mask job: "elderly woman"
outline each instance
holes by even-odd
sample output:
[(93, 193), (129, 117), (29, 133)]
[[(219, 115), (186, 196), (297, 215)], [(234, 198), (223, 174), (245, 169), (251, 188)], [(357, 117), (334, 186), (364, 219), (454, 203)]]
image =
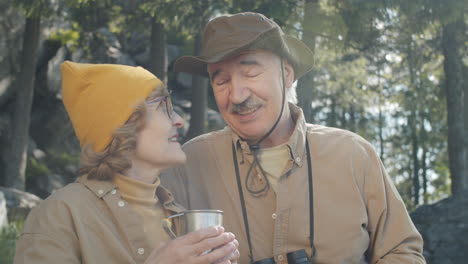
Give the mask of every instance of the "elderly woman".
[(182, 208), (174, 202), (173, 196), (160, 184), (159, 175), (162, 170), (185, 162), (186, 158), (178, 142), (177, 128), (183, 127), (183, 119), (173, 111), (168, 91), (154, 75), (140, 67), (100, 64), (80, 64), (66, 61), (62, 66), (63, 100), (82, 149), (81, 162), (77, 181), (55, 192), (30, 213), (18, 242), (14, 263), (207, 263), (234, 263), (239, 255), (237, 249), (238, 244), (232, 233), (228, 233), (220, 226), (202, 229), (171, 240), (162, 227), (165, 216), (180, 212)]

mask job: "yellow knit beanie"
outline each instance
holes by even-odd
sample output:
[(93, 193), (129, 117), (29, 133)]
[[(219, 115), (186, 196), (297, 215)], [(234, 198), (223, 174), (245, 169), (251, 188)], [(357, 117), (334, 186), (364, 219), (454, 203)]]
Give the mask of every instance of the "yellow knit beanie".
[(63, 102), (71, 120), (76, 134), (80, 142), (81, 147), (90, 144), (94, 151), (99, 152), (103, 151), (111, 141), (113, 132), (125, 123), (134, 111), (139, 102), (143, 102), (155, 88), (162, 87), (162, 82), (150, 72), (140, 67), (106, 64), (85, 64), (66, 61), (61, 65), (62, 75), (62, 90)]

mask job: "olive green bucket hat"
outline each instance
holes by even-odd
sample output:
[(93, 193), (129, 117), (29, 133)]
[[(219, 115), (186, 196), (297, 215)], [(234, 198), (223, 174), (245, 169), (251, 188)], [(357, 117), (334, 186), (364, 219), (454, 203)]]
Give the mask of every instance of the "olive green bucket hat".
[(261, 14), (249, 12), (245, 12), (232, 15), (223, 15), (212, 20), (205, 26), (201, 56), (185, 56), (178, 58), (174, 64), (174, 71), (191, 73), (208, 77), (207, 64), (216, 63), (246, 50), (261, 49), (270, 51), (288, 60), (294, 68), (295, 78), (298, 79), (303, 75), (312, 69), (314, 61), (312, 51), (301, 41), (293, 37), (284, 34), (280, 27), (273, 21)]

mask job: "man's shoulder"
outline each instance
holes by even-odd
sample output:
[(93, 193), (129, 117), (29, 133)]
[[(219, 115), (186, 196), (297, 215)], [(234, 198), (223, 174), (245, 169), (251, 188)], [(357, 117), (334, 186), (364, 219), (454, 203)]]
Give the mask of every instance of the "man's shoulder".
[(334, 143), (333, 145), (339, 145), (340, 147), (344, 147), (347, 145), (354, 146), (358, 145), (368, 150), (373, 149), (373, 147), (370, 142), (369, 142), (361, 136), (351, 131), (339, 128), (324, 126), (323, 125), (307, 124), (307, 133), (309, 140), (313, 141), (317, 141), (329, 144)]
[(320, 125), (306, 123), (307, 131), (307, 133), (310, 137), (310, 135), (314, 136), (331, 137), (340, 137), (352, 139), (362, 140), (366, 141), (364, 138), (354, 132), (347, 130), (339, 128)]

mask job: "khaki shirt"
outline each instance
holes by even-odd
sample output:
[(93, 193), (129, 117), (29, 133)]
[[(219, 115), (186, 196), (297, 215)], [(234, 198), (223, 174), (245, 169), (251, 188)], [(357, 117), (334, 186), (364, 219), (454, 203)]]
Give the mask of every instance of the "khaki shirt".
[[(306, 124), (301, 109), (290, 105), (296, 124), (295, 130), (288, 143), (292, 157), (288, 165), (287, 173), (279, 179), (276, 193), (270, 189), (266, 196), (256, 198), (243, 189), (246, 204), (255, 261), (274, 256), (278, 263), (286, 263), (286, 253), (304, 249), (311, 255), (311, 246), (309, 240), (309, 201), (307, 156), (305, 146), (306, 135), (310, 145), (312, 164), (314, 205), (314, 242), (316, 250), (313, 263), (341, 264), (346, 263), (377, 263), (382, 264), (425, 263), (422, 253), (423, 241), (411, 220), (403, 202), (372, 146), (362, 138), (348, 131), (316, 125)], [(241, 264), (249, 263), (249, 251), (233, 162), (231, 142), (235, 142), (237, 157), (243, 186), (249, 165), (245, 158), (250, 152), (248, 145), (239, 139), (229, 128), (200, 136), (186, 143), (184, 147), (188, 160), (185, 165), (169, 171), (162, 178), (162, 184), (177, 193), (176, 200), (191, 209), (217, 209), (225, 211), (224, 224), (226, 230), (233, 232), (240, 243)], [(256, 181), (260, 177), (251, 177)], [(263, 185), (259, 182), (253, 184)]]
[[(83, 175), (77, 181), (57, 191), (31, 211), (25, 223), (23, 231), (18, 241), (14, 263), (33, 263), (37, 264), (48, 263), (143, 263), (156, 245), (150, 245), (144, 233), (141, 217), (134, 212), (127, 202), (120, 197), (120, 193), (114, 184), (108, 181), (87, 180)], [(168, 213), (181, 211), (181, 207), (174, 203), (173, 196), (165, 189), (160, 186), (157, 190), (157, 196)]]

